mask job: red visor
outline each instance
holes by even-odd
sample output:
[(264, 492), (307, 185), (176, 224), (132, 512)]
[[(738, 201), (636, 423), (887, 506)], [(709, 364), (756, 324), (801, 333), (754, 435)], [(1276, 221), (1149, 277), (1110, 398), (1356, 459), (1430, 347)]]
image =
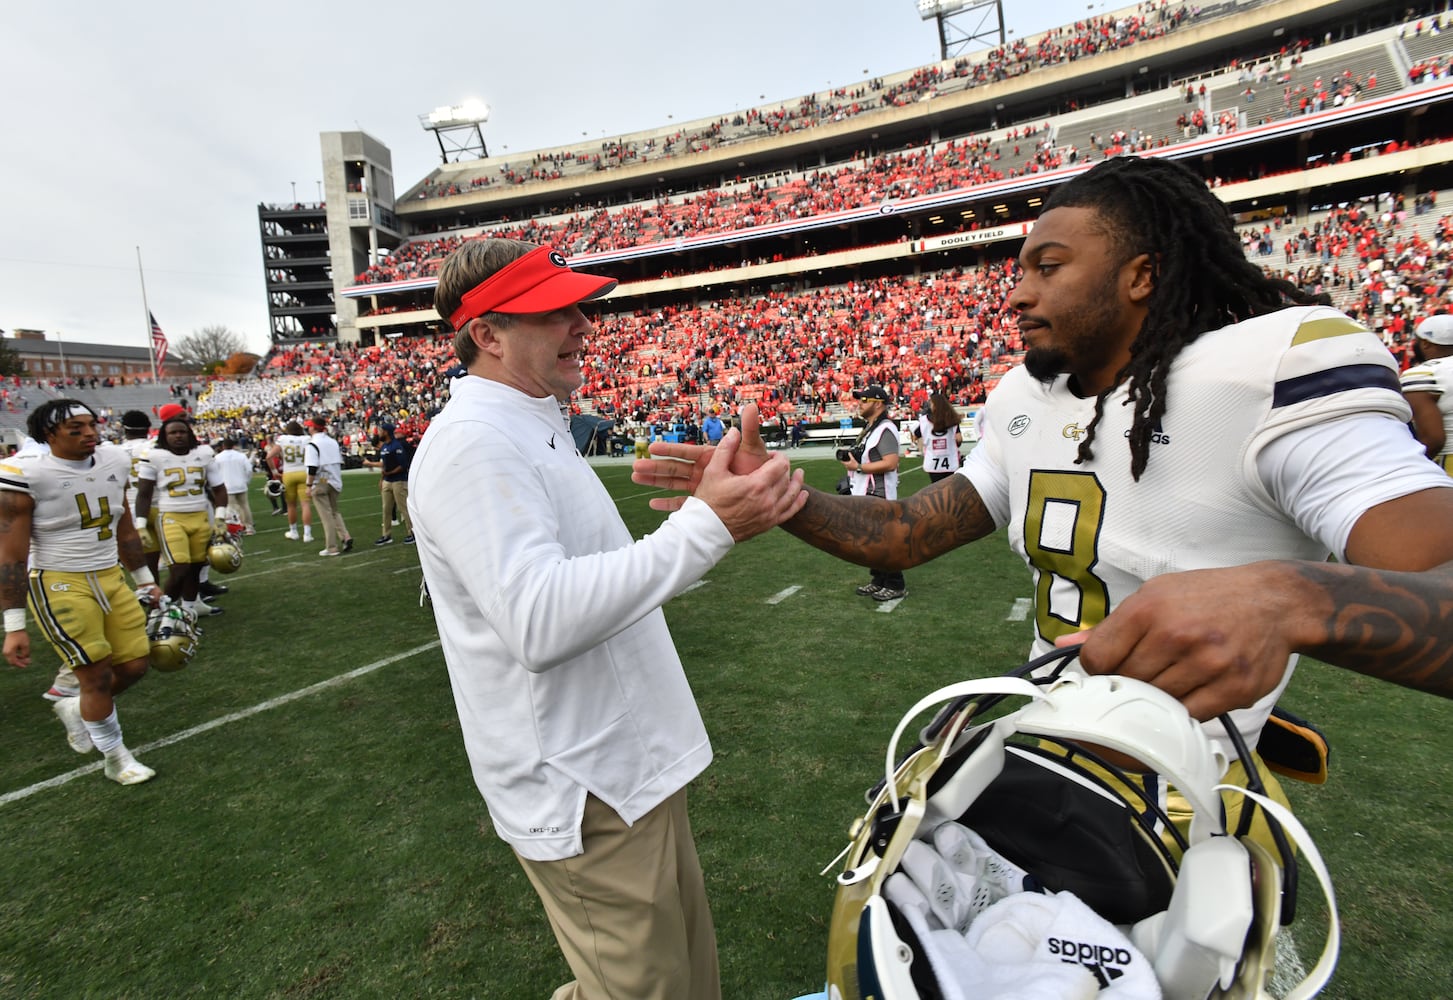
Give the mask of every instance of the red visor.
[(449, 318), (455, 330), (461, 329), (469, 320), (491, 312), (512, 314), (548, 312), (607, 294), (618, 284), (614, 279), (572, 271), (561, 253), (543, 245), (511, 262), (465, 294), (459, 307)]

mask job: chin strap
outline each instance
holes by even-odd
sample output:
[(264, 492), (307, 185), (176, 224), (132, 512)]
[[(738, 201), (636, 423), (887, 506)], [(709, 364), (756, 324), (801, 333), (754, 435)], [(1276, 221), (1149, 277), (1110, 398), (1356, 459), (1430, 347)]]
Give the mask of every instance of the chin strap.
[[(1340, 928), (1334, 890), (1328, 870), (1309, 833), (1288, 808), (1266, 796), (1235, 785), (1218, 784), (1213, 791), (1236, 793), (1252, 800), (1278, 822), (1289, 833), (1317, 877), (1327, 902), (1328, 918), (1328, 932), (1323, 951), (1318, 961), (1303, 981), (1285, 995), (1284, 1000), (1305, 1000), (1316, 995), (1330, 980), (1335, 967), (1340, 947)], [(1265, 992), (1259, 992), (1258, 997), (1270, 997)]]

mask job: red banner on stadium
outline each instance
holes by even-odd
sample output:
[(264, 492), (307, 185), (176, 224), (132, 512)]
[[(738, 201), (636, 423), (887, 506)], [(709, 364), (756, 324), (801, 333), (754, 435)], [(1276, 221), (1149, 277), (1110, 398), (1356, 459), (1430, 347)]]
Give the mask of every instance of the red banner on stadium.
[(152, 345), (157, 370), (160, 371), (164, 363), (168, 347), (168, 341), (153, 314), (149, 313)]

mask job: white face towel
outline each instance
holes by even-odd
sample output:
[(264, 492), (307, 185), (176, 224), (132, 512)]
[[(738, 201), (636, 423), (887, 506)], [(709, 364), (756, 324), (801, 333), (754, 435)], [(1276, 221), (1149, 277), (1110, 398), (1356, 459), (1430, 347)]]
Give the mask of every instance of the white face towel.
[(932, 915), (932, 903), (905, 873), (899, 872), (889, 877), (883, 885), (883, 896), (896, 907), (918, 937), (917, 949), (928, 962), (944, 1000), (1095, 1000), (1099, 985), (1089, 970), (1080, 965), (1051, 961), (1002, 962), (996, 959), (991, 961), (970, 947), (960, 931), (938, 927), (939, 921)]
[(1077, 965), (1090, 971), (1099, 983), (1101, 1000), (1161, 1000), (1161, 990), (1150, 963), (1132, 944), (1128, 937), (1069, 892), (1043, 894), (1026, 892), (1010, 896), (994, 904), (971, 923), (965, 942), (986, 960), (1001, 964), (1053, 961)]

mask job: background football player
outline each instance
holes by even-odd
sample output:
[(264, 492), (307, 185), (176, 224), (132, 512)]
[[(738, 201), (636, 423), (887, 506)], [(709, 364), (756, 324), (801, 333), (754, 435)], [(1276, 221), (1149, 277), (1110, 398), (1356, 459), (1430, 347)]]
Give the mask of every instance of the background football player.
[(1419, 361), (1402, 373), (1400, 380), (1402, 391), (1412, 410), (1414, 435), (1424, 445), (1427, 456), (1453, 476), (1453, 315), (1444, 313), (1425, 318), (1416, 327), (1416, 349)]
[(137, 522), (144, 524), (154, 502), (158, 512), (158, 542), (169, 565), (165, 594), (199, 616), (218, 614), (223, 610), (206, 605), (199, 596), (202, 568), (206, 565), (213, 525), (208, 510), (214, 510), (218, 521), (225, 523), (227, 498), (220, 471), (215, 464), (211, 448), (200, 445), (188, 420), (179, 417), (163, 420), (156, 441), (138, 465)]
[(298, 527), (301, 520), (303, 542), (311, 542), (313, 538), (311, 528), (312, 518), (311, 498), (306, 484), (307, 478), (305, 451), (309, 438), (301, 424), (294, 419), (284, 426), (285, 433), (276, 436), (275, 445), (281, 458), (282, 475), (289, 527), (284, 537), (293, 540), (299, 540)]
[[(145, 676), (149, 649), (144, 613), (138, 599), (153, 605), (160, 596), (127, 507), (128, 455), (121, 448), (99, 448), (96, 414), (80, 401), (61, 399), (39, 406), (28, 419), (29, 434), (50, 449), (15, 455), (0, 463), (0, 605), (3, 609), (5, 658), (15, 667), (26, 668), (32, 660), (25, 612), (26, 601), (48, 641), (79, 682), (79, 696), (56, 699), (53, 708), (67, 729), (68, 743), (79, 753), (99, 749), (105, 757), (105, 776), (124, 785), (150, 780), (155, 771), (135, 760), (124, 744), (113, 697)], [(138, 586), (134, 596), (120, 568), (124, 563)]]
[[(145, 412), (131, 409), (122, 415), (123, 440), (120, 445), (127, 453), (130, 459), (130, 471), (126, 496), (129, 509), (135, 512), (136, 490), (138, 478), (137, 471), (143, 454), (151, 447), (150, 434), (151, 420)], [(142, 543), (147, 565), (155, 577), (160, 575), (160, 548), (156, 541), (156, 512), (154, 508), (147, 523), (150, 532), (142, 533)]]

